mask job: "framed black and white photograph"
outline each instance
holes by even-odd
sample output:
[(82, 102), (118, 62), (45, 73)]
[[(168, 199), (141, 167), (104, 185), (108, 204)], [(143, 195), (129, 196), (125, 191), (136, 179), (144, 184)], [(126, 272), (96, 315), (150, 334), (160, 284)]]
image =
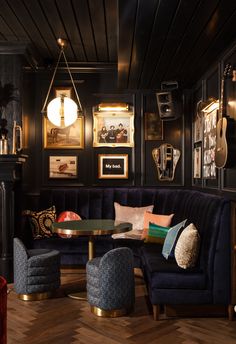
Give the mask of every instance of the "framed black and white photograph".
[(101, 179), (128, 179), (128, 154), (99, 154), (98, 157), (98, 178)]
[(77, 170), (77, 156), (49, 156), (49, 178), (61, 178), (72, 179), (77, 178), (78, 173)]
[(84, 116), (78, 116), (76, 122), (71, 125), (64, 128), (58, 127), (51, 123), (48, 118), (44, 117), (44, 148), (51, 149), (80, 149), (84, 148)]
[(201, 178), (201, 147), (199, 146), (200, 147), (195, 147), (194, 150), (194, 176), (192, 177), (197, 178)]
[(122, 147), (120, 146), (133, 147), (134, 145), (134, 113), (131, 111), (114, 111), (116, 112), (109, 111), (103, 112), (95, 111), (93, 114), (93, 146), (96, 147), (106, 146), (107, 147)]
[(159, 114), (157, 113), (152, 112), (148, 112), (144, 114), (144, 120), (145, 134), (144, 136), (145, 140), (163, 140), (163, 122), (160, 118)]

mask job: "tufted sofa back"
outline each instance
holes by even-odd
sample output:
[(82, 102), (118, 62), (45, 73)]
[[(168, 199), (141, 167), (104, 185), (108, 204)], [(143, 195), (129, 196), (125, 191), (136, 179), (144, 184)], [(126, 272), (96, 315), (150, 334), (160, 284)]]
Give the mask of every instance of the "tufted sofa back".
[(134, 207), (146, 206), (154, 203), (154, 208), (153, 213), (160, 214), (170, 214), (174, 212), (173, 225), (187, 218), (189, 223), (193, 222), (199, 231), (201, 239), (201, 245), (199, 263), (199, 268), (206, 273), (207, 282), (210, 287), (219, 285), (220, 291), (222, 268), (227, 270), (229, 277), (230, 261), (230, 202), (221, 197), (192, 190), (180, 189), (156, 188), (101, 188), (97, 187), (91, 188), (78, 187), (73, 189), (49, 189), (41, 190), (40, 197), (40, 208), (43, 209), (55, 204), (58, 215), (61, 211), (68, 210), (75, 211), (84, 219), (94, 219), (99, 218), (110, 219), (115, 217), (114, 208), (114, 202)]

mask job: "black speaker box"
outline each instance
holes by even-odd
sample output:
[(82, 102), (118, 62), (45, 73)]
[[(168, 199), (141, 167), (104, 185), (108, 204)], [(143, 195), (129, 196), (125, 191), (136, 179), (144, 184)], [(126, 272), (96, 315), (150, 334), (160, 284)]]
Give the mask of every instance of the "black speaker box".
[(178, 90), (174, 90), (170, 91), (161, 91), (156, 93), (157, 102), (160, 118), (163, 120), (174, 120), (180, 117), (181, 115), (182, 109), (181, 102), (181, 98), (179, 93)]

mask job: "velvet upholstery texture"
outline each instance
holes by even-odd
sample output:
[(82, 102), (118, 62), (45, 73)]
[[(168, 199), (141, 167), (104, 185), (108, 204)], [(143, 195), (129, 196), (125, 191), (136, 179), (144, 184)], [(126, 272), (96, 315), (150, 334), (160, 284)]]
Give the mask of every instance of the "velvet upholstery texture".
[[(125, 239), (113, 240), (108, 236), (95, 237), (95, 248), (99, 251), (99, 243), (101, 244), (100, 251), (96, 256), (103, 254), (113, 247), (126, 246), (130, 247), (134, 254), (135, 266), (140, 266), (143, 270), (149, 293), (151, 304), (179, 304), (183, 303), (212, 304), (229, 304), (230, 298), (230, 202), (222, 197), (193, 190), (162, 188), (137, 188), (133, 187), (123, 188), (97, 187), (91, 188), (79, 187), (71, 189), (47, 189), (41, 190), (39, 200), (39, 209), (44, 209), (54, 205), (59, 213), (66, 209), (73, 211), (80, 215), (82, 219), (111, 219), (115, 219), (114, 202), (131, 207), (141, 207), (154, 204), (153, 214), (174, 214), (171, 224), (172, 227), (187, 218), (187, 224), (194, 223), (199, 232), (201, 240), (198, 260), (195, 267), (186, 270), (179, 268), (174, 260), (165, 260), (158, 245), (144, 244), (140, 241)], [(37, 244), (43, 247), (50, 245), (55, 248), (60, 247), (61, 254), (68, 263), (72, 261), (81, 262), (87, 260), (87, 237), (81, 238), (75, 244), (69, 239), (53, 238), (38, 240)]]
[(0, 276), (0, 343), (3, 344), (7, 344), (7, 283), (4, 277)]

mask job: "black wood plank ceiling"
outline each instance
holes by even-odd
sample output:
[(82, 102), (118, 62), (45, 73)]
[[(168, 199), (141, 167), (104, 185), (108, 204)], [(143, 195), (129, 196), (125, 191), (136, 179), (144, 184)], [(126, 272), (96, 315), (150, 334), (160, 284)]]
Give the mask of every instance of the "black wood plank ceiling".
[(119, 88), (138, 89), (159, 89), (161, 81), (176, 80), (184, 87), (188, 87), (199, 78), (230, 44), (236, 40), (236, 1), (228, 0), (0, 0), (0, 52), (3, 53), (6, 45), (23, 43), (30, 45), (41, 68), (58, 57), (58, 46), (56, 40), (60, 37), (68, 40), (66, 55), (69, 62), (74, 66), (89, 65), (94, 65), (118, 66), (118, 84)]

